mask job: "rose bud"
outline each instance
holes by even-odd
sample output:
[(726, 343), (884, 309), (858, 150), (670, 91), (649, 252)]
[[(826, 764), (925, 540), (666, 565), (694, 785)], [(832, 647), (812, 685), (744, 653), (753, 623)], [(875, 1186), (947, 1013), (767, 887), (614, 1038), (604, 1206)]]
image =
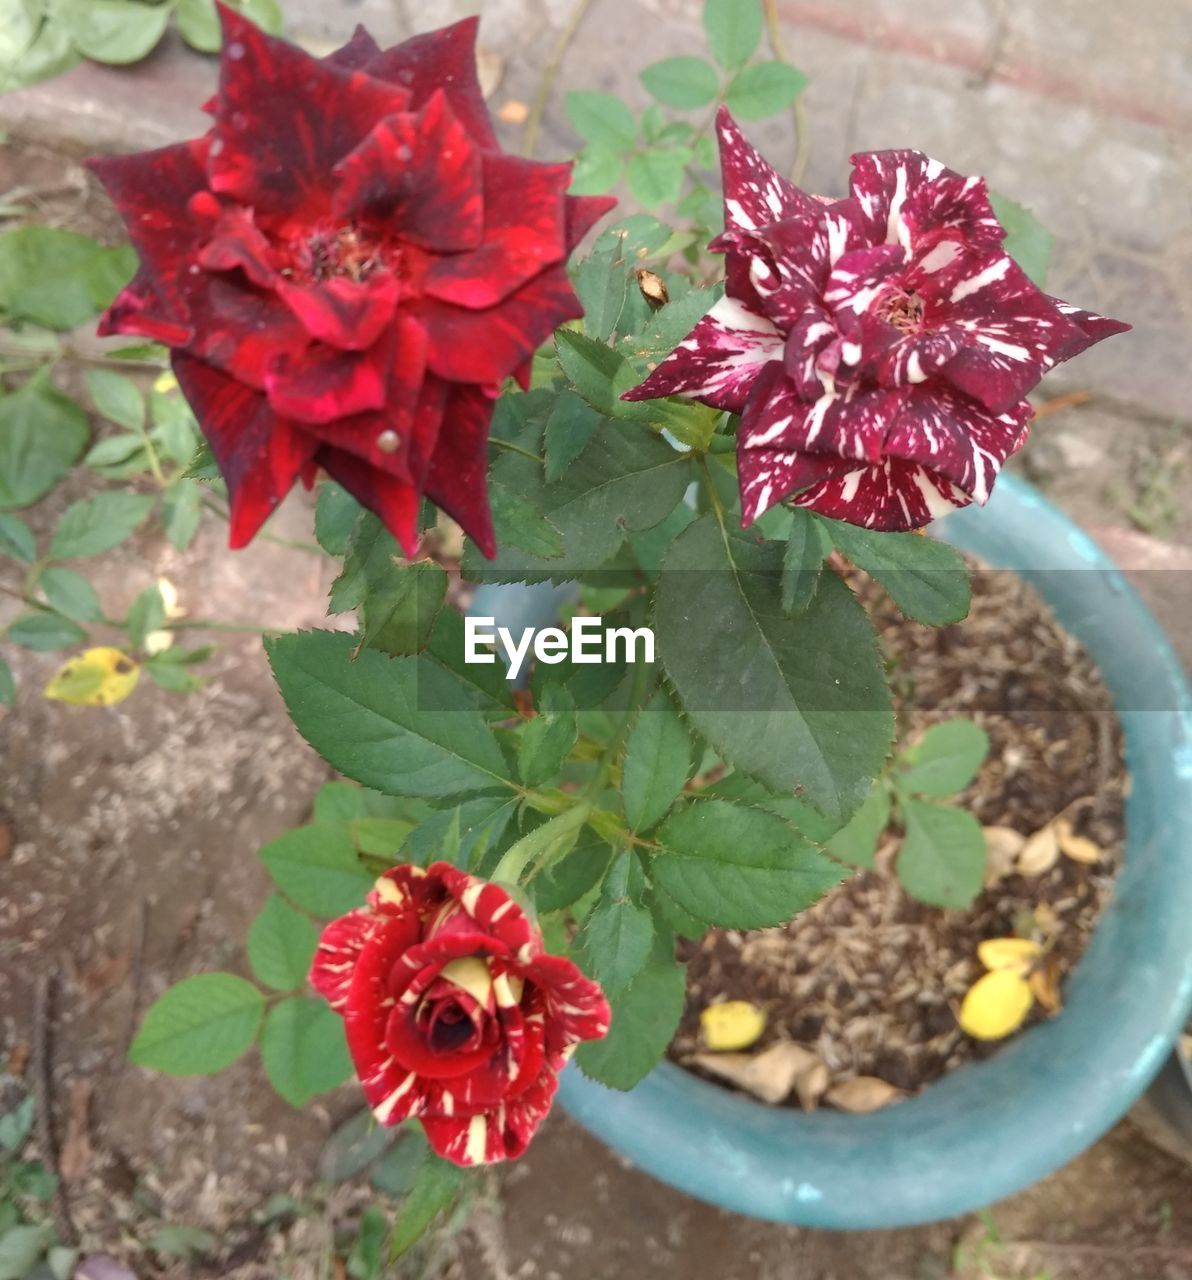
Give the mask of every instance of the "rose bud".
[(139, 335), (170, 346), (173, 369), (229, 488), (232, 547), (245, 546), (300, 476), (309, 487), (321, 467), (384, 521), (409, 555), (417, 547), (419, 502), (424, 495), (456, 519), (489, 556), (495, 551), (487, 493), (487, 440), (495, 398), (508, 376), (527, 386), (533, 353), (557, 326), (582, 314), (564, 268), (571, 250), (612, 200), (569, 197), (570, 165), (535, 163), (500, 151), (477, 82), (473, 18), (382, 51), (361, 27), (348, 44), (322, 61), (261, 31), (233, 9), (220, 5), (224, 36), (218, 92), (208, 105), (215, 122), (205, 136), (157, 151), (91, 161), (124, 218), (142, 265), (101, 322), (101, 332)]
[(737, 452), (743, 525), (783, 500), (850, 523), (882, 530), (913, 529), (954, 508), (987, 501), (1001, 465), (1025, 442), (1032, 411), (1025, 398), (1048, 369), (1129, 326), (1076, 308), (1042, 293), (1001, 247), (1005, 236), (980, 178), (962, 176), (915, 150), (855, 154), (849, 197), (835, 201), (808, 195), (782, 177), (751, 147), (723, 107), (718, 120), (727, 230), (709, 246), (726, 254), (726, 292), (682, 343), (625, 400), (681, 395), (741, 415)]
[(366, 1097), (379, 1123), (389, 1126), (418, 1117), (433, 1149), (442, 1157), (463, 1166), (519, 1157), (549, 1110), (561, 1068), (578, 1043), (606, 1035), (610, 1010), (600, 988), (565, 958), (544, 953), (541, 933), (506, 889), (439, 862), (426, 869), (404, 864), (384, 874), (368, 897), (368, 905), (327, 925), (312, 963), (310, 982), (344, 1018), (347, 1043)]

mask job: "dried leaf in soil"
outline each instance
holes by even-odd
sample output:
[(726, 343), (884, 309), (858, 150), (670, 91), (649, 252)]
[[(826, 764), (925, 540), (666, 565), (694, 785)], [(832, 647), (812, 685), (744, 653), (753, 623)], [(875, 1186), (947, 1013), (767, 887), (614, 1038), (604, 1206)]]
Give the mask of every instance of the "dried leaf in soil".
[(801, 1077), (809, 1077), (824, 1065), (813, 1053), (791, 1042), (779, 1042), (757, 1055), (737, 1053), (707, 1053), (692, 1055), (691, 1064), (726, 1080), (772, 1106), (782, 1102), (796, 1089)]
[(869, 1076), (860, 1076), (837, 1084), (827, 1092), (826, 1100), (838, 1109), (855, 1114), (870, 1113), (900, 1100), (905, 1096), (903, 1092), (880, 1078)]
[(1049, 823), (1026, 840), (1018, 856), (1016, 869), (1020, 874), (1031, 876), (1044, 874), (1054, 867), (1060, 856), (1060, 850), (1055, 823)]

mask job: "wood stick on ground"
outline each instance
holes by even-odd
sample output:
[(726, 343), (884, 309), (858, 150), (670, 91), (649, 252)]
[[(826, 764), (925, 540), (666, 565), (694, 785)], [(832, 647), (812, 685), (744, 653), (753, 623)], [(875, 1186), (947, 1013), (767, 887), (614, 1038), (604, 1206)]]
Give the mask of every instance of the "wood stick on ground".
[(55, 1225), (63, 1243), (69, 1246), (77, 1245), (78, 1237), (58, 1170), (58, 1150), (53, 1129), (51, 1109), (52, 1078), (51, 1047), (52, 1004), (54, 991), (54, 980), (51, 974), (41, 974), (36, 982), (33, 1021), (33, 1081), (36, 1105), (36, 1132), (42, 1162), (56, 1178), (56, 1187), (51, 1202), (51, 1210)]

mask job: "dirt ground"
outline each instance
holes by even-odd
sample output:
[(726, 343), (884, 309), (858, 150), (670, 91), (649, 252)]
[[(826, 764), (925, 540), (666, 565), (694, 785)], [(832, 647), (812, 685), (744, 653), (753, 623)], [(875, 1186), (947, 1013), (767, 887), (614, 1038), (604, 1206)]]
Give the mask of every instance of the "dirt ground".
[[(243, 932), (269, 892), (254, 852), (262, 842), (304, 820), (324, 767), (290, 727), (254, 637), (219, 635), (212, 682), (199, 694), (179, 698), (147, 684), (114, 709), (88, 710), (42, 701), (39, 692), (59, 659), (6, 646), (19, 686), (18, 706), (0, 722), (0, 823), (12, 839), (0, 867), (0, 1033), (5, 1053), (32, 1043), (34, 988), (41, 975), (56, 980), (49, 1090), (58, 1131), (64, 1131), (71, 1087), (90, 1086), (89, 1161), (66, 1195), (86, 1246), (136, 1258), (138, 1276), (314, 1277), (334, 1227), (350, 1224), (359, 1199), (330, 1199), (314, 1185), (314, 1163), (330, 1130), (359, 1105), (350, 1085), (302, 1114), (275, 1098), (252, 1055), (214, 1079), (168, 1079), (128, 1065), (124, 1054), (138, 1019), (151, 1000), (179, 977), (217, 967), (244, 971)], [(781, 1228), (720, 1213), (653, 1183), (558, 1115), (462, 1229), (446, 1273), (471, 1280), (613, 1280), (692, 1275), (733, 1280), (1192, 1280), (1192, 1173), (1123, 1125), (1065, 1170), (980, 1216), (920, 1229), (849, 1236)], [(1187, 543), (1192, 481), (1180, 466), (1187, 435), (1173, 436), (1171, 425), (1093, 401), (1061, 408), (1044, 419), (1023, 461), (1030, 472), (1086, 521), (1126, 523), (1105, 496), (1124, 483), (1163, 514), (1153, 530)], [(184, 555), (145, 535), (97, 562), (99, 595), (115, 611), (163, 573), (175, 583), (191, 616), (276, 623), (287, 628), (320, 623), (333, 566), (311, 554), (258, 541), (248, 552), (229, 554), (213, 521)], [(0, 190), (31, 184), (44, 208), (79, 230), (112, 229), (102, 201), (55, 155), (0, 147)], [(228, 1248), (217, 1261), (166, 1265), (141, 1247), (165, 1222), (205, 1228)], [(312, 1206), (288, 1234), (270, 1237), (258, 1229), (261, 1209), (280, 1193)], [(282, 537), (309, 539), (310, 504), (293, 497), (272, 527)], [(34, 511), (31, 522), (43, 533), (76, 492), (67, 487)]]

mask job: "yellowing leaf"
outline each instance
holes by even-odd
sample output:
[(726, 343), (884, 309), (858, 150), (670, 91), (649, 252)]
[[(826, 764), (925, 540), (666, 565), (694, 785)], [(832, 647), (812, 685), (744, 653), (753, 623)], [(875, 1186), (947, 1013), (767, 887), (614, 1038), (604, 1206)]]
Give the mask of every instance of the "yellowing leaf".
[(89, 649), (64, 663), (47, 685), (44, 692), (45, 698), (83, 706), (110, 706), (123, 700), (134, 690), (139, 678), (141, 667), (119, 650), (111, 647), (98, 647)]
[(1041, 953), (1039, 944), (1028, 939), (1009, 937), (986, 940), (978, 945), (978, 957), (986, 969), (993, 971), (1009, 970), (1024, 976), (1029, 972)]
[(730, 1082), (771, 1105), (779, 1104), (797, 1087), (805, 1074), (823, 1066), (814, 1053), (791, 1042), (775, 1043), (757, 1055), (732, 1052), (696, 1054), (689, 1060), (695, 1065)]
[(746, 1001), (730, 1001), (709, 1006), (700, 1015), (701, 1029), (705, 1045), (710, 1051), (721, 1052), (742, 1050), (751, 1046), (761, 1037), (766, 1025), (766, 1016), (763, 1010)]
[(1008, 969), (991, 971), (977, 981), (964, 997), (959, 1018), (961, 1027), (969, 1035), (981, 1040), (997, 1040), (1009, 1035), (1020, 1027), (1034, 1002), (1028, 980), (1019, 973)]
[(994, 885), (1014, 869), (1016, 860), (1026, 842), (1026, 838), (1013, 828), (1002, 826), (988, 826), (983, 828), (987, 852), (986, 870), (984, 882), (987, 888)]
[(1024, 875), (1038, 875), (1050, 870), (1058, 860), (1060, 851), (1055, 824), (1049, 823), (1029, 838), (1019, 853), (1017, 861), (1017, 870)]
[(164, 371), (154, 380), (153, 389), (160, 394), (166, 394), (177, 389), (178, 385), (177, 381), (173, 373), (168, 371)]
[(1098, 863), (1104, 854), (1099, 845), (1089, 838), (1073, 834), (1070, 825), (1065, 823), (1058, 835), (1058, 845), (1063, 854), (1070, 859), (1083, 864), (1092, 865)]

